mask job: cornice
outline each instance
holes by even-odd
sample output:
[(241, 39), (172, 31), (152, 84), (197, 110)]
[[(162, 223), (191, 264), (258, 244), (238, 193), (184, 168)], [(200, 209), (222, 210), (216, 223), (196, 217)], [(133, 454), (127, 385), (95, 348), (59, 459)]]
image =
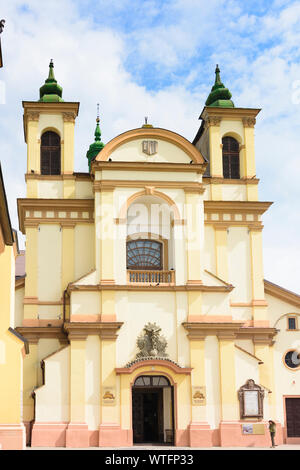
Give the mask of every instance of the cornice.
[(27, 339), (29, 343), (33, 344), (37, 344), (40, 339), (58, 339), (62, 343), (67, 342), (67, 334), (63, 331), (61, 327), (49, 327), (47, 326), (43, 327), (39, 326), (37, 327), (17, 327), (16, 329), (23, 337)]
[(191, 172), (203, 174), (205, 171), (207, 163), (195, 163), (191, 164), (181, 163), (168, 163), (162, 162), (158, 163), (150, 162), (131, 162), (111, 161), (113, 162), (105, 161), (100, 161), (94, 160), (92, 163), (92, 171), (93, 175), (96, 171), (108, 170), (123, 171), (148, 171), (171, 172)]
[(221, 340), (248, 339), (252, 339), (255, 344), (267, 344), (272, 345), (274, 336), (278, 333), (275, 328), (261, 327), (244, 327), (244, 322), (228, 322), (224, 323), (208, 322), (185, 322), (181, 324), (187, 330), (189, 340), (202, 340), (207, 336), (211, 335), (216, 336)]
[(204, 175), (203, 180), (203, 184), (217, 184), (228, 185), (226, 184), (235, 185), (258, 185), (260, 180), (256, 178), (247, 178), (233, 179), (218, 177), (205, 177)]
[(299, 308), (300, 308), (300, 295), (297, 294), (293, 292), (283, 288), (275, 284), (270, 282), (271, 281), (264, 280), (264, 289), (265, 293), (275, 297), (290, 304)]
[(44, 181), (42, 180), (51, 181), (73, 180), (76, 181), (88, 181), (93, 182), (93, 176), (88, 173), (84, 174), (84, 173), (80, 174), (72, 173), (72, 174), (50, 175), (45, 175), (34, 173), (29, 173), (25, 174), (25, 181), (32, 180), (39, 180)]
[[(94, 199), (49, 199), (26, 198), (17, 200), (19, 222), (20, 230), (25, 234), (25, 227), (36, 227), (41, 223), (52, 223), (73, 226), (77, 223), (93, 223), (94, 219), (93, 215), (94, 209)], [(42, 214), (38, 216), (35, 216), (37, 212)], [(50, 217), (48, 212), (52, 213)]]
[(205, 121), (209, 118), (216, 118), (237, 119), (241, 119), (245, 118), (248, 119), (252, 119), (256, 117), (262, 109), (246, 108), (232, 108), (210, 107), (204, 107), (199, 118)]
[(118, 285), (110, 283), (111, 284), (85, 285), (80, 285), (70, 284), (68, 287), (68, 293), (75, 291), (100, 291), (104, 290), (127, 291), (135, 291), (139, 292), (148, 291), (162, 292), (177, 291), (196, 291), (207, 292), (228, 293), (233, 290), (234, 286), (230, 285), (218, 286), (209, 286), (198, 283), (199, 284), (173, 285), (161, 285), (159, 286), (146, 284), (144, 285), (137, 285), (133, 283), (132, 284)]
[(256, 213), (261, 215), (267, 211), (269, 207), (274, 203), (272, 202), (250, 201), (204, 201), (204, 206), (205, 212), (213, 212), (220, 211), (224, 212), (249, 213)]
[(69, 340), (82, 340), (86, 339), (90, 335), (98, 335), (101, 339), (106, 340), (117, 340), (117, 332), (123, 324), (122, 322), (92, 322), (88, 323), (78, 322), (67, 322), (69, 323), (64, 323), (63, 327), (68, 335)]
[(113, 190), (116, 188), (144, 188), (150, 185), (154, 189), (158, 188), (177, 189), (182, 189), (188, 192), (196, 192), (201, 194), (204, 193), (205, 189), (203, 184), (198, 182), (166, 181), (142, 180), (100, 180), (94, 181), (93, 188), (95, 192), (99, 191), (108, 190)]

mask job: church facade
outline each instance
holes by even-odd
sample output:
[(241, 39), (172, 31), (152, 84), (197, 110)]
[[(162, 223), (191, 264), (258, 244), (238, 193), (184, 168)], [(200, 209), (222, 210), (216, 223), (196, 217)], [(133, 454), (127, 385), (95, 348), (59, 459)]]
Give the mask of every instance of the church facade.
[(222, 84), (217, 66), (215, 83), (200, 116), (201, 126), (192, 143), (174, 132), (145, 123), (142, 127), (125, 132), (103, 145), (98, 117), (94, 141), (87, 153), (88, 173), (75, 173), (74, 168), (74, 135), (79, 103), (62, 101), (62, 89), (55, 79), (51, 61), (48, 79), (40, 90), (39, 102), (23, 102), (25, 140), (27, 144), (26, 198), (18, 200), (19, 228), (26, 236), (26, 275), (16, 290), (15, 325), (18, 333), (29, 342), (29, 353), (24, 357), (22, 410), (27, 442), (33, 446), (98, 447), (130, 447), (136, 444), (149, 443), (196, 447), (229, 446), (269, 446), (268, 419), (276, 421), (276, 443), (300, 443), (300, 322), (300, 296), (264, 280), (262, 257), (262, 217), (272, 203), (259, 201), (255, 162), (254, 128), (259, 109), (235, 107), (229, 90)]

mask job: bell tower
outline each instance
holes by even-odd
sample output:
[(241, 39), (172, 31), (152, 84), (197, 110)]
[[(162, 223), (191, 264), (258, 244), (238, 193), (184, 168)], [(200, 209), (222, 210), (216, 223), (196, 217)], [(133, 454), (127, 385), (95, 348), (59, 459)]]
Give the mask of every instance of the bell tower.
[(255, 160), (254, 141), (254, 130), (256, 118), (261, 109), (243, 108), (236, 108), (231, 98), (232, 96), (229, 89), (225, 87), (221, 80), (219, 67), (217, 64), (215, 72), (215, 82), (207, 99), (199, 119), (203, 121), (194, 139), (193, 143), (209, 162), (205, 176), (210, 178), (212, 200), (224, 200), (225, 191), (222, 191), (222, 184), (236, 184), (245, 186), (245, 201), (257, 201), (258, 197)]
[(74, 167), (74, 136), (75, 120), (78, 114), (79, 102), (65, 102), (62, 98), (62, 88), (57, 82), (54, 75), (54, 65), (52, 59), (49, 66), (49, 74), (44, 84), (40, 89), (40, 99), (36, 101), (23, 101), (24, 115), (24, 134), (27, 145), (27, 171), (25, 177), (27, 184), (27, 198), (41, 198), (54, 197), (54, 194), (48, 196), (44, 180), (58, 182), (56, 196), (58, 198), (73, 198), (75, 194), (75, 183), (73, 175)]

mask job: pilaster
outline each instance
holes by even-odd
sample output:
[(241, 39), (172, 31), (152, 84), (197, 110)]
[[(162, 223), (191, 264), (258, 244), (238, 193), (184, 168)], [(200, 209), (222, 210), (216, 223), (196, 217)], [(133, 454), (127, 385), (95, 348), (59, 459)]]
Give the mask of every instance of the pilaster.
[(38, 296), (38, 225), (34, 225), (36, 226), (26, 227), (26, 274), (25, 285), (24, 308), (24, 320), (37, 319), (38, 315), (38, 305), (28, 304), (27, 305), (26, 300), (37, 300)]
[(203, 251), (204, 229), (204, 220), (202, 219), (204, 211), (203, 206), (203, 202), (199, 194), (186, 192), (185, 196), (186, 212), (186, 242), (187, 264), (187, 284), (202, 283), (202, 269), (203, 271), (201, 255)]
[(220, 376), (221, 416), (221, 422), (239, 420), (239, 412), (236, 386), (235, 367), (235, 334), (231, 332), (223, 332), (218, 335), (219, 345)]
[(228, 227), (226, 226), (215, 226), (215, 239), (216, 261), (216, 275), (224, 281), (228, 282), (228, 259), (227, 236), (227, 231)]

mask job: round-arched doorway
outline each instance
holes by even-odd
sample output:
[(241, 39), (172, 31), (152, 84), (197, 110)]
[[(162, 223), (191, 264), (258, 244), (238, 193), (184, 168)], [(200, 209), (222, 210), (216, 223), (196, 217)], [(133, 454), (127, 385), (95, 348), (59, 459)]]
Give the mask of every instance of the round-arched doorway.
[(169, 381), (165, 376), (155, 375), (142, 375), (137, 378), (132, 388), (132, 412), (133, 434), (133, 444), (145, 444), (174, 445), (174, 391)]

